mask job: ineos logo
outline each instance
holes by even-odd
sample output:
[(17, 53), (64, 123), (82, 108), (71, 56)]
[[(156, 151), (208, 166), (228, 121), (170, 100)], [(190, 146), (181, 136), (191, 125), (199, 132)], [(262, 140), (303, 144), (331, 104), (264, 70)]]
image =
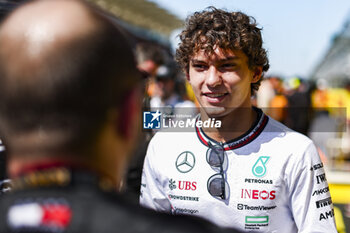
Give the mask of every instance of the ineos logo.
[(192, 170), (195, 164), (195, 157), (193, 153), (188, 151), (184, 151), (186, 152), (183, 152), (177, 157), (176, 164), (175, 164), (178, 171), (182, 173), (186, 173)]

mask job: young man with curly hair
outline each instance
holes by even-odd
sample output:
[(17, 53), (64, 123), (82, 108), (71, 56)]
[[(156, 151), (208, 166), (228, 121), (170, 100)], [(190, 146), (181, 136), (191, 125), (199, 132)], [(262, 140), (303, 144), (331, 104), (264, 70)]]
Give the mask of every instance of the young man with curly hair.
[(176, 59), (182, 67), (201, 107), (198, 120), (216, 119), (221, 121), (221, 128), (205, 128), (197, 127), (191, 132), (176, 133), (172, 132), (158, 132), (150, 142), (144, 165), (140, 203), (144, 206), (160, 211), (170, 212), (174, 214), (190, 214), (204, 217), (222, 226), (234, 226), (247, 231), (268, 232), (336, 232), (332, 203), (322, 163), (312, 141), (305, 136), (291, 130), (266, 115), (259, 109), (252, 107), (251, 96), (258, 89), (264, 73), (269, 68), (269, 64), (266, 51), (262, 46), (261, 30), (257, 25), (254, 19), (241, 12), (229, 12), (211, 7), (201, 12), (196, 12), (187, 19), (186, 26), (180, 35), (181, 42), (176, 54)]

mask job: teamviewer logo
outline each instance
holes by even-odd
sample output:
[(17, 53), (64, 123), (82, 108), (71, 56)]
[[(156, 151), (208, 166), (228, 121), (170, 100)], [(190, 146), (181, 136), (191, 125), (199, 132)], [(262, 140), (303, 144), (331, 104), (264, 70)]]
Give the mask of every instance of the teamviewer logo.
[(161, 127), (161, 114), (158, 109), (156, 112), (144, 112), (143, 115), (143, 128), (146, 129), (160, 129)]

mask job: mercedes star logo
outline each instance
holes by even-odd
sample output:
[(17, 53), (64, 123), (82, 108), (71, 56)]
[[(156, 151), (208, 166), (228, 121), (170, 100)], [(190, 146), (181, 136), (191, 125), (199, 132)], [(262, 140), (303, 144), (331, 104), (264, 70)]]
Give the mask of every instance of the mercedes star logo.
[(186, 173), (192, 170), (195, 164), (195, 157), (193, 153), (189, 151), (184, 151), (186, 152), (182, 152), (177, 158), (176, 163), (176, 167), (178, 171), (182, 173)]

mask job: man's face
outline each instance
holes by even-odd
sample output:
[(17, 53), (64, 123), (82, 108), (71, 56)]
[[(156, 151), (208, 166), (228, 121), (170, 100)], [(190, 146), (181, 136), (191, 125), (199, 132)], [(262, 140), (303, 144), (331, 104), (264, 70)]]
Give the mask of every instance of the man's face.
[(251, 83), (259, 80), (260, 74), (258, 75), (248, 68), (248, 57), (241, 51), (237, 50), (233, 51), (228, 49), (224, 50), (218, 47), (214, 49), (214, 53), (210, 56), (201, 50), (194, 54), (190, 61), (188, 78), (197, 99), (199, 103), (206, 113), (211, 117), (219, 117), (227, 115), (235, 109), (241, 107), (251, 107), (250, 99), (251, 95)]

